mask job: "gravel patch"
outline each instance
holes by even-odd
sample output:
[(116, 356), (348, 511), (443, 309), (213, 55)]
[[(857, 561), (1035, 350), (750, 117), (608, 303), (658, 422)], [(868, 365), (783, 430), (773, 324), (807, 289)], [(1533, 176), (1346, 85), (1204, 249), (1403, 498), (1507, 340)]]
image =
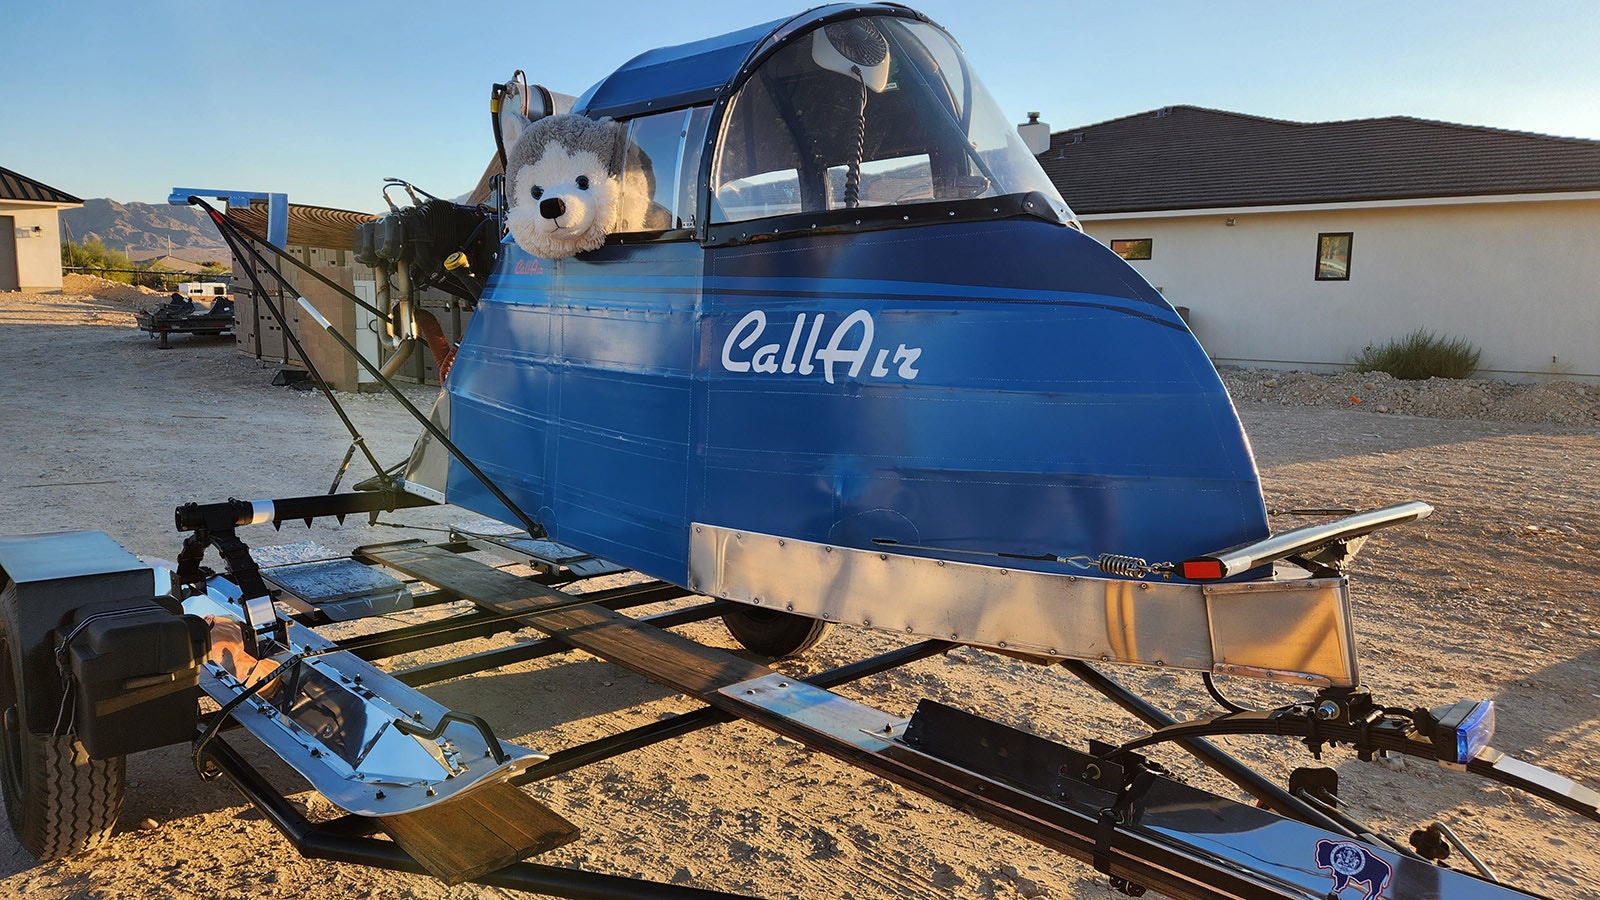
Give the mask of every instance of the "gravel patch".
[(1221, 376), (1236, 405), (1264, 404), (1291, 407), (1354, 408), (1375, 413), (1446, 419), (1589, 427), (1600, 425), (1600, 386), (1571, 381), (1524, 384), (1493, 380), (1432, 378), (1422, 381), (1399, 380), (1383, 372), (1323, 374), (1256, 369), (1223, 368)]

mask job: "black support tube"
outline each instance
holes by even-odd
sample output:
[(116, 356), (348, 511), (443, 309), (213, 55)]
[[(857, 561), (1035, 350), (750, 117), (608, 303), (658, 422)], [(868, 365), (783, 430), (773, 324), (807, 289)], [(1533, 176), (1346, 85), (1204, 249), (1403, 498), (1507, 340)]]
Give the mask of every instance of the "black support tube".
[[(483, 610), (476, 610), (460, 615), (352, 638), (338, 642), (339, 649), (351, 652), (366, 661), (374, 661), (394, 656), (443, 646), (474, 638), (488, 637), (501, 632), (520, 630), (528, 626), (518, 616)], [(631, 588), (582, 596), (587, 602), (615, 611), (649, 604), (683, 595), (683, 590), (669, 585), (662, 588), (638, 591)]]
[[(1262, 802), (1266, 807), (1284, 816), (1330, 831), (1351, 837), (1359, 837), (1356, 833), (1250, 768), (1241, 761), (1202, 738), (1175, 740), (1178, 745), (1222, 776)], [(1155, 730), (1177, 723), (1175, 719), (1088, 664), (1077, 660), (1063, 660), (1061, 665), (1085, 683)]]
[(238, 239), (235, 225), (212, 206), (196, 196), (189, 196), (189, 202), (204, 209), (211, 218), (236, 259), (246, 263), (246, 273), (256, 293), (265, 303), (279, 325), (283, 337), (292, 344), (301, 361), (352, 437), (352, 446), (358, 446), (376, 474), (382, 478), (384, 471), (359, 432), (333, 394), (331, 387), (321, 374), (289, 324), (283, 310), (268, 298), (268, 294), (255, 272), (254, 263), (249, 261), (253, 257), (277, 276), (280, 284), (288, 285), (281, 275), (275, 270), (255, 248)]
[(219, 503), (201, 504), (191, 502), (175, 508), (175, 523), (178, 531), (187, 532), (201, 530), (220, 531), (246, 525), (269, 522), (276, 525), (282, 522), (377, 512), (388, 512), (403, 508), (437, 505), (435, 501), (405, 492), (393, 491), (372, 491), (252, 501), (232, 499)]
[(530, 536), (538, 536), (544, 533), (543, 528), (530, 517), (441, 430), (428, 416), (417, 409), (380, 369), (365, 358), (350, 340), (333, 327), (331, 323), (302, 297), (299, 301), (302, 309), (364, 369), (407, 410), (444, 449), (448, 452), (510, 512), (520, 521)]
[[(543, 638), (440, 662), (422, 665), (392, 674), (396, 679), (409, 686), (417, 687), (572, 651), (571, 646), (554, 638)], [(730, 601), (718, 601), (642, 618), (637, 621), (663, 628), (713, 618), (735, 604)], [(630, 602), (623, 603), (598, 604), (614, 611), (641, 604)]]
[[(521, 522), (530, 535), (540, 535), (544, 531), (516, 504), (424, 414), (399, 391), (385, 374), (369, 361), (312, 306), (301, 297), (297, 297), (303, 308), (363, 368), (369, 372), (442, 446), (510, 512)], [(331, 389), (312, 363), (277, 305), (267, 301), (269, 308), (277, 319), (285, 337), (293, 343), (303, 362), (353, 437), (353, 443), (359, 446), (379, 478), (387, 481), (387, 476), (334, 396)], [(239, 239), (242, 230), (200, 197), (190, 196), (188, 201), (203, 208), (210, 216), (237, 258), (246, 259), (241, 249), (274, 274), (282, 286), (292, 287), (277, 269), (251, 244)], [(265, 299), (266, 293), (251, 265), (246, 271), (258, 293)], [(282, 258), (290, 258), (282, 249), (262, 241)]]
[[(561, 774), (663, 741), (683, 736), (706, 727), (731, 721), (736, 717), (731, 713), (708, 706), (551, 754), (545, 762), (535, 764), (511, 780), (515, 784), (526, 784)], [(817, 674), (801, 680), (816, 687), (830, 688), (889, 670), (948, 651), (957, 645), (949, 641), (931, 640)]]

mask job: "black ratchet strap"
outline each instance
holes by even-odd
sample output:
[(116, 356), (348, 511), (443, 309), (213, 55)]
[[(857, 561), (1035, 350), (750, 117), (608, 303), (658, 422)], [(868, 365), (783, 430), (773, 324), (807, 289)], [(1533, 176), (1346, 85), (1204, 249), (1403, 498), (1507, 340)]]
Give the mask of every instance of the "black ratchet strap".
[[(1155, 780), (1156, 774), (1148, 770), (1140, 770), (1133, 778), (1114, 806), (1099, 810), (1094, 834), (1093, 865), (1096, 870), (1112, 878), (1114, 888), (1119, 881), (1128, 887), (1134, 886), (1111, 874), (1112, 855), (1118, 826), (1129, 824), (1136, 818), (1138, 809), (1146, 793)], [(1131, 893), (1123, 887), (1117, 887), (1125, 893)]]

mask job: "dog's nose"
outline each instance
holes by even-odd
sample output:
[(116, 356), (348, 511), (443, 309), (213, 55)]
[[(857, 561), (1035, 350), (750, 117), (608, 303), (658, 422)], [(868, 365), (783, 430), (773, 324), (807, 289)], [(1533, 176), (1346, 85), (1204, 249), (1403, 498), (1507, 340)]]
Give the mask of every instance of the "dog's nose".
[(539, 211), (542, 216), (547, 219), (557, 219), (565, 213), (566, 208), (563, 200), (559, 198), (548, 198), (541, 201), (539, 207)]

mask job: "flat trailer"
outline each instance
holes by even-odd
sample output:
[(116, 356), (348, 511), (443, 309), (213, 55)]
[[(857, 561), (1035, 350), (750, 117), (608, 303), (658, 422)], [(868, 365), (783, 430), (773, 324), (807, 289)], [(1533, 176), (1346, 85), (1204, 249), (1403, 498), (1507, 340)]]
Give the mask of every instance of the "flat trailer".
[[(1058, 665), (1153, 729), (1147, 738), (1112, 745), (1095, 736), (1069, 747), (927, 698), (905, 719), (842, 696), (831, 689), (963, 646), (959, 640), (923, 638), (873, 657), (801, 678), (676, 634), (672, 626), (739, 613), (740, 604), (642, 576), (615, 588), (583, 590), (583, 582), (616, 569), (545, 539), (461, 527), (444, 543), (406, 541), (358, 548), (351, 556), (257, 566), (240, 535), (248, 525), (373, 513), (419, 503), (412, 495), (375, 492), (178, 507), (175, 518), (188, 535), (176, 566), (147, 565), (94, 531), (0, 539), (5, 624), (8, 800), (28, 848), (43, 855), (71, 852), (108, 827), (121, 796), (121, 754), (179, 739), (189, 741), (200, 773), (229, 780), (304, 855), (564, 897), (729, 897), (713, 887), (654, 883), (526, 861), (582, 836), (578, 828), (516, 787), (735, 719), (755, 724), (1096, 868), (1124, 893), (1190, 898), (1325, 898), (1352, 884), (1368, 898), (1491, 898), (1535, 896), (1494, 881), (1491, 873), (1441, 867), (1442, 826), (1419, 830), (1409, 846), (1378, 837), (1337, 807), (1337, 776), (1329, 769), (1305, 767), (1280, 787), (1205, 739), (1220, 734), (1270, 734), (1300, 740), (1314, 753), (1343, 746), (1364, 757), (1390, 752), (1424, 758), (1517, 787), (1577, 814), (1600, 820), (1600, 794), (1489, 748), (1493, 704), (1476, 703), (1409, 711), (1382, 706), (1360, 688), (1326, 687), (1280, 709), (1228, 712), (1179, 723), (1088, 661), (1032, 656), (1039, 665)], [(574, 649), (591, 654), (704, 704), (692, 711), (545, 754), (498, 741), (489, 722), (423, 697), (420, 687)], [(313, 823), (234, 746), (246, 734), (269, 748), (347, 814)], [(1185, 784), (1144, 751), (1170, 741), (1257, 799), (1252, 806)], [(404, 653), (527, 627), (546, 637), (390, 672), (376, 664)], [(18, 718), (59, 717), (69, 707), (85, 759), (69, 784), (40, 784), (38, 764), (65, 765), (61, 738), (27, 733)], [(1346, 542), (1424, 511), (1418, 503), (1331, 523), (1262, 551)], [(443, 614), (427, 621), (330, 641), (318, 628), (432, 606)], [(54, 614), (73, 624), (29, 649), (27, 637)], [(209, 712), (185, 720), (171, 698), (191, 698), (197, 687)], [(213, 547), (227, 565), (222, 575), (200, 565)], [(629, 611), (670, 600), (674, 608), (642, 617)], [(56, 659), (74, 674), (64, 697)], [(50, 656), (43, 673), (30, 663), (36, 649)], [(131, 712), (142, 721), (133, 734), (123, 718)], [(850, 548), (800, 548), (830, 556)]]
[[(138, 327), (154, 339), (159, 338), (159, 349), (170, 349), (169, 336), (173, 334), (212, 336), (227, 334), (234, 330), (234, 304), (232, 298), (220, 293), (201, 293), (180, 291), (173, 293), (166, 304), (138, 311), (135, 315)], [(219, 289), (226, 290), (224, 285), (215, 285)], [(196, 284), (196, 288), (212, 286)]]

